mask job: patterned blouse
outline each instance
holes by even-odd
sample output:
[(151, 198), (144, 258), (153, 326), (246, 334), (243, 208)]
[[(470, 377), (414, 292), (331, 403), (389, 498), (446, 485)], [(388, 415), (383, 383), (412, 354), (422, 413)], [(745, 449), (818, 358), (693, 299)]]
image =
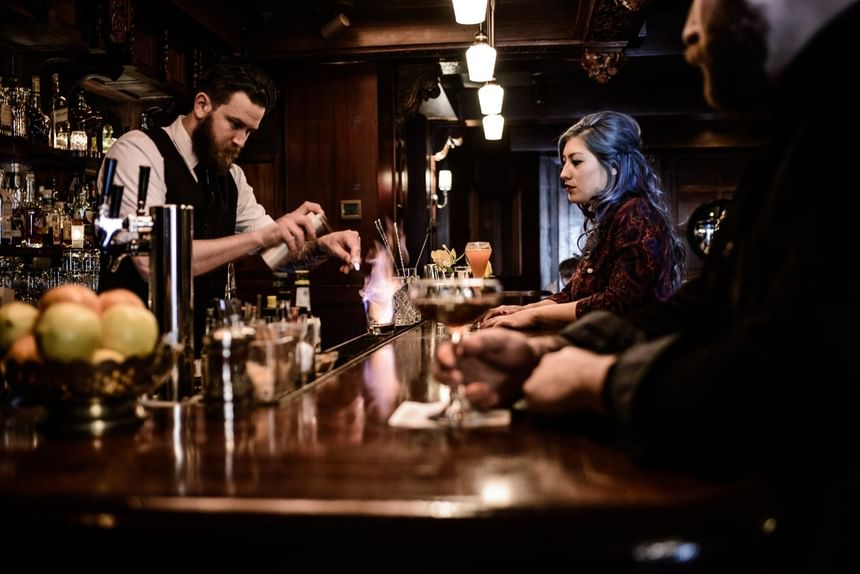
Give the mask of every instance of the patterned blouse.
[(559, 293), (553, 295), (549, 298), (557, 303), (577, 302), (575, 317), (579, 318), (593, 310), (606, 310), (621, 314), (651, 302), (666, 300), (678, 286), (672, 276), (673, 261), (670, 235), (653, 208), (643, 198), (633, 197), (624, 202), (611, 213), (596, 233), (587, 243), (579, 264), (570, 281)]

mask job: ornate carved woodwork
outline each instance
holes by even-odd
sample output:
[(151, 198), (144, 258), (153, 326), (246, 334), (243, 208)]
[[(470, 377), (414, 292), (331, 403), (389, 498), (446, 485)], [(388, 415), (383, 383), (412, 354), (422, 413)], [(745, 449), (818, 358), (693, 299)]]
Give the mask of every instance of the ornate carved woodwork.
[(617, 74), (621, 66), (624, 62), (625, 58), (621, 47), (596, 47), (594, 48), (586, 48), (583, 52), (581, 60), (581, 64), (588, 74), (589, 78), (603, 84), (607, 83), (611, 78)]

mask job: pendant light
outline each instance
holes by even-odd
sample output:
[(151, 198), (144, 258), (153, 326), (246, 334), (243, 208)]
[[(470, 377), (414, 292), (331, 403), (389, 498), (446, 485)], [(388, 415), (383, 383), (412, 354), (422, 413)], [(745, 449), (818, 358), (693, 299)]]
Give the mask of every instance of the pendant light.
[(502, 139), (504, 124), (504, 117), (498, 113), (493, 115), (485, 115), (482, 121), (485, 139), (489, 141), (497, 141)]
[(456, 23), (467, 25), (479, 24), (485, 21), (487, 0), (453, 0), (453, 5)]
[(469, 78), (473, 82), (488, 82), (494, 78), (494, 73), (496, 54), (495, 48), (491, 47), (488, 42), (488, 36), (479, 30), (475, 35), (475, 40), (471, 47), (467, 49), (466, 56)]
[(504, 96), (504, 89), (493, 78), (477, 91), (480, 105), (481, 113), (485, 115), (500, 114), (502, 109), (502, 105)]

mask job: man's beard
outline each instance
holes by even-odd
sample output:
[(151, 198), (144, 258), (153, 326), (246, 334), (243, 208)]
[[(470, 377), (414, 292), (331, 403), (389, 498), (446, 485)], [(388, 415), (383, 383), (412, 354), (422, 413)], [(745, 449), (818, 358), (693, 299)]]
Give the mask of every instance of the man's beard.
[(227, 171), (241, 152), (241, 148), (231, 144), (219, 149), (214, 137), (212, 116), (208, 115), (197, 127), (192, 135), (192, 147), (199, 161), (208, 168), (218, 173), (223, 173)]
[(769, 86), (764, 67), (767, 54), (766, 45), (766, 35), (767, 25), (759, 13), (748, 6), (746, 0), (721, 0), (706, 33), (708, 41), (701, 65), (704, 69), (704, 93), (709, 104), (717, 108), (738, 109), (754, 108), (764, 102), (768, 92)]

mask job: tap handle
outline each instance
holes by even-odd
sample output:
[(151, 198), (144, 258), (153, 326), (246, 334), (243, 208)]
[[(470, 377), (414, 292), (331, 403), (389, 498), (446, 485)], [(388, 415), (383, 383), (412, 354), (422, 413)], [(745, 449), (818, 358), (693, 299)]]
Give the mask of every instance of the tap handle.
[(106, 158), (104, 161), (103, 174), (102, 197), (102, 203), (109, 201), (111, 197), (111, 191), (116, 170), (117, 160), (112, 158)]
[(110, 190), (109, 218), (118, 218), (121, 205), (122, 198), (124, 191), (124, 186), (118, 185), (113, 185)]
[(150, 167), (141, 165), (139, 169), (138, 192), (138, 199), (137, 204), (138, 212), (143, 212), (145, 206), (150, 173)]

